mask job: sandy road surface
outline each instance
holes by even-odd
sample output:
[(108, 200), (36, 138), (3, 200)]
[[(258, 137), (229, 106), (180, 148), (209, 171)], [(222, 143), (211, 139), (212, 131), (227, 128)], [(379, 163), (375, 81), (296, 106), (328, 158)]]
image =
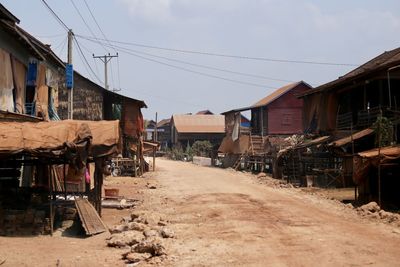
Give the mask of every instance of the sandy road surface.
[(142, 209), (158, 213), (169, 221), (177, 234), (177, 238), (168, 242), (169, 259), (163, 264), (174, 266), (400, 266), (400, 233), (390, 226), (361, 219), (353, 210), (335, 202), (306, 194), (295, 189), (277, 189), (258, 184), (250, 175), (232, 171), (197, 166), (187, 163), (164, 160), (158, 160), (157, 165), (158, 172), (153, 176), (159, 184), (158, 189), (149, 191)]
[[(155, 224), (161, 218), (168, 221), (168, 227), (176, 232), (176, 238), (162, 240), (169, 256), (163, 261), (152, 260), (148, 263), (144, 262), (138, 266), (243, 266), (400, 266), (400, 229), (395, 227), (361, 218), (350, 208), (331, 200), (304, 193), (298, 189), (273, 188), (259, 183), (255, 176), (233, 171), (211, 168), (201, 167), (188, 163), (157, 159), (157, 171), (147, 173), (144, 178), (118, 177), (106, 178), (105, 187), (119, 188), (122, 195), (144, 201), (134, 211), (144, 213)], [(0, 266), (125, 266), (121, 258), (122, 249), (110, 248), (106, 246), (105, 239), (110, 235), (105, 233), (88, 238), (64, 237), (57, 234), (53, 237), (48, 236), (30, 237), (0, 237)], [(122, 216), (130, 215), (130, 210), (103, 209), (103, 219), (110, 227), (118, 223)], [(149, 189), (148, 184), (155, 185), (156, 189)]]

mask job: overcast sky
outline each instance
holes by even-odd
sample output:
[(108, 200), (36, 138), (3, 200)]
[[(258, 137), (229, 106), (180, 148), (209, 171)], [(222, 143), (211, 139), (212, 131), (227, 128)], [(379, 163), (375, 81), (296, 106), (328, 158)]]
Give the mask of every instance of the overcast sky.
[[(187, 53), (114, 43), (118, 41), (157, 47), (255, 58), (352, 64), (361, 64), (381, 53), (399, 47), (400, 19), (400, 1), (352, 0), (319, 1), (305, 0), (91, 0), (86, 1), (104, 34), (111, 44), (122, 47), (109, 48), (107, 44), (102, 46), (78, 36), (104, 39), (83, 0), (46, 0), (67, 26), (73, 30), (91, 67), (100, 80), (104, 83), (104, 72), (102, 63), (93, 59), (92, 54), (119, 53), (119, 59), (112, 59), (109, 81), (111, 88), (121, 88), (120, 93), (146, 102), (149, 108), (142, 111), (146, 119), (154, 119), (155, 112), (160, 120), (177, 113), (194, 113), (200, 110), (209, 109), (215, 113), (250, 105), (290, 81), (303, 80), (315, 86), (331, 81), (351, 70), (353, 66), (340, 66), (275, 62), (242, 58), (219, 57), (210, 55)], [(66, 61), (66, 32), (45, 7), (41, 0), (20, 1), (16, 0), (1, 0), (2, 4), (21, 20), (20, 26), (44, 42), (51, 44), (53, 49), (62, 59)], [(83, 62), (74, 46), (73, 64), (76, 70), (96, 82), (100, 83)], [(72, 4), (74, 3), (89, 27), (87, 27)], [(245, 73), (240, 75), (231, 72)]]

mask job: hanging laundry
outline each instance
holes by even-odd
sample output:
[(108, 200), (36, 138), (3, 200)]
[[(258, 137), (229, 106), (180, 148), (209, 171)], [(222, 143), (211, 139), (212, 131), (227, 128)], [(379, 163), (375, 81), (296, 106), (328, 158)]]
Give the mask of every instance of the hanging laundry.
[(0, 49), (0, 64), (3, 68), (0, 68), (0, 110), (2, 110), (14, 112), (14, 108), (13, 89), (14, 88), (13, 79), (12, 68), (10, 54), (4, 50)]

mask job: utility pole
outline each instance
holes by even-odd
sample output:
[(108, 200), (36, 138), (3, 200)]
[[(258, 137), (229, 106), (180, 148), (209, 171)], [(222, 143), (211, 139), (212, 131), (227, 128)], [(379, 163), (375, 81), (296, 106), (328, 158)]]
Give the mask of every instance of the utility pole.
[(107, 56), (107, 54), (103, 56), (95, 56), (93, 53), (93, 58), (97, 58), (101, 60), (104, 64), (104, 67), (105, 89), (109, 90), (108, 79), (108, 69), (107, 65), (110, 60), (114, 57), (118, 57), (118, 53), (115, 54), (117, 55), (110, 55), (110, 53), (109, 52)]
[(67, 70), (67, 76), (68, 76), (68, 69), (71, 67), (70, 71), (72, 72), (70, 75), (72, 75), (70, 78), (72, 80), (68, 82), (68, 77), (67, 80), (68, 101), (68, 105), (67, 109), (68, 119), (73, 119), (73, 78), (72, 58), (72, 47), (73, 35), (72, 29), (69, 29), (68, 34), (68, 43), (67, 62), (68, 63)]

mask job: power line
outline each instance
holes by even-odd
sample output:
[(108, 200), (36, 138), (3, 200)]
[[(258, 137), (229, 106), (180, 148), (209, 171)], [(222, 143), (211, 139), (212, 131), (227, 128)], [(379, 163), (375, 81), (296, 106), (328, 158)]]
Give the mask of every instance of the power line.
[(69, 29), (68, 27), (61, 19), (54, 11), (47, 3), (45, 0), (42, 0), (42, 2), (56, 19), (60, 25), (66, 29), (67, 32)]
[[(92, 11), (86, 0), (84, 0), (85, 5), (89, 12), (98, 29), (102, 35), (109, 45), (111, 45), (111, 48), (113, 48), (115, 53), (117, 53), (116, 49), (114, 48), (108, 40), (108, 39), (104, 33)], [(120, 88), (120, 80), (119, 65), (118, 66), (118, 78), (119, 90)], [(115, 85), (114, 82), (114, 77), (112, 67), (112, 62), (111, 64), (111, 72), (113, 84)], [(119, 63), (119, 59), (117, 57), (118, 61), (118, 65)]]
[(148, 61), (155, 62), (162, 65), (169, 66), (169, 67), (177, 69), (196, 74), (204, 76), (213, 78), (227, 81), (240, 84), (247, 85), (260, 88), (271, 88), (273, 89), (277, 87), (275, 87), (264, 85), (248, 82), (232, 79), (215, 75), (197, 71), (182, 67), (163, 62), (153, 59), (149, 58), (130, 52), (131, 51), (121, 50), (124, 52), (128, 54)]
[[(74, 40), (77, 46), (80, 53), (80, 54), (83, 58), (84, 64), (85, 62), (87, 66), (99, 82), (102, 83), (100, 79), (93, 70), (89, 63), (88, 62), (81, 48), (79, 43), (75, 37), (74, 35)], [(89, 70), (85, 67), (87, 70), (87, 71)]]
[[(215, 70), (222, 72), (224, 72), (238, 75), (245, 76), (262, 79), (275, 81), (284, 82), (294, 82), (296, 81), (283, 79), (269, 77), (261, 75), (247, 73), (230, 70), (215, 67), (211, 66), (198, 64), (166, 57), (152, 54), (141, 51), (126, 48), (114, 45), (114, 47), (115, 47), (119, 49), (124, 49), (137, 53), (149, 56), (179, 63), (197, 67), (206, 69)], [(92, 42), (97, 42), (99, 41), (94, 41), (89, 39), (83, 38), (85, 39)]]
[[(359, 65), (347, 63), (320, 62), (314, 61), (290, 60), (286, 59), (280, 59), (272, 58), (258, 57), (246, 56), (236, 55), (217, 53), (191, 50), (179, 49), (162, 47), (130, 42), (126, 42), (106, 39), (103, 40), (114, 43), (141, 47), (153, 49), (169, 51), (182, 53), (195, 54), (210, 56), (214, 56), (221, 57), (248, 60), (264, 61), (271, 62), (283, 63), (304, 64), (320, 65), (343, 66), (349, 66), (353, 67)], [(84, 37), (83, 35), (79, 37)]]
[[(73, 0), (70, 0), (71, 3), (78, 14), (85, 25), (86, 27), (89, 31), (93, 38), (98, 39), (94, 33), (91, 28), (88, 24), (83, 16), (75, 4)], [(107, 50), (102, 44), (101, 46), (105, 49), (103, 50), (107, 51)]]

